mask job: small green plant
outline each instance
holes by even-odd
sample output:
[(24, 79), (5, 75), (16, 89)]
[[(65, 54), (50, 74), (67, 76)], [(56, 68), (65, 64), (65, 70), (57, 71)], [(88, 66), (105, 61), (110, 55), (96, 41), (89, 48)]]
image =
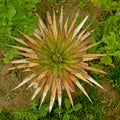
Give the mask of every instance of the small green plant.
[(78, 7), (82, 9), (86, 7), (88, 5), (89, 1), (90, 0), (83, 0), (78, 3)]
[(105, 44), (104, 43), (104, 47), (103, 51), (109, 54), (111, 54), (111, 56), (107, 57), (109, 56), (101, 58), (101, 62), (107, 65), (109, 65), (113, 62), (112, 61), (111, 57), (113, 56), (117, 58), (118, 59), (120, 59), (120, 45), (119, 47), (120, 39), (120, 31), (119, 33), (120, 29), (120, 26), (118, 25), (120, 22), (120, 17), (115, 15), (110, 16), (107, 20), (106, 20), (104, 24), (104, 28), (102, 29), (103, 37), (102, 39)]
[[(103, 53), (107, 53), (111, 56), (105, 56), (101, 58), (101, 63), (105, 64), (106, 65), (110, 65), (114, 62), (116, 61), (113, 61), (113, 56), (116, 59), (120, 59), (120, 45), (119, 47), (120, 39), (120, 25), (119, 27), (120, 20), (120, 16), (118, 15), (120, 8), (118, 7), (120, 4), (119, 0), (113, 3), (112, 1), (108, 1), (104, 2), (103, 0), (103, 3), (101, 2), (102, 3), (100, 4), (102, 8), (103, 7), (105, 6), (102, 6), (101, 4), (102, 4), (108, 4), (106, 5), (110, 7), (104, 8), (104, 16), (100, 16), (102, 17), (100, 19), (102, 20), (101, 25), (101, 27), (99, 27), (99, 22), (97, 21), (94, 22), (94, 28), (97, 30), (93, 33), (93, 37), (94, 37), (96, 41), (93, 40), (92, 42), (94, 43), (100, 39), (102, 39), (103, 43), (98, 47), (96, 47), (92, 48), (89, 52)], [(110, 14), (109, 16), (107, 15), (106, 17), (106, 14)], [(108, 8), (110, 9), (107, 9)]]
[(65, 98), (64, 100), (64, 104), (63, 109), (61, 109), (59, 110), (58, 108), (54, 109), (53, 113), (54, 111), (54, 114), (59, 114), (59, 118), (62, 120), (79, 120), (78, 116), (76, 114), (79, 110), (79, 113), (82, 109), (82, 105), (80, 103), (74, 104), (76, 105), (72, 108), (71, 109), (71, 104), (69, 100), (70, 99)]
[(14, 111), (13, 115), (15, 119), (20, 120), (37, 120), (37, 116), (33, 113), (28, 111), (21, 110), (23, 111)]
[(116, 67), (109, 71), (108, 73), (109, 75), (108, 74), (108, 79), (110, 79), (110, 83), (111, 82), (113, 87), (118, 88), (119, 93), (120, 91), (120, 67), (118, 66), (116, 66)]
[(40, 0), (30, 0), (32, 1), (26, 0), (1, 0), (0, 3), (0, 47), (5, 50), (6, 50), (4, 62), (7, 63), (15, 57), (19, 57), (20, 56), (16, 54), (17, 50), (10, 48), (7, 47), (8, 44), (11, 44), (18, 45), (18, 43), (14, 41), (7, 37), (8, 36), (12, 36), (10, 35), (16, 36), (20, 36), (20, 34), (18, 34), (17, 30), (24, 30), (22, 31), (26, 32), (31, 35), (32, 34), (33, 34), (35, 27), (36, 29), (37, 23), (37, 17), (33, 15), (36, 10), (36, 6), (35, 6), (38, 2)]
[(13, 116), (8, 112), (4, 111), (0, 108), (0, 120), (14, 120)]
[(120, 39), (120, 26), (118, 25), (120, 22), (120, 17), (116, 15), (113, 15), (109, 17), (105, 22), (105, 24), (103, 30), (103, 40), (106, 45), (105, 46), (106, 52), (112, 54), (114, 56), (118, 57), (120, 60), (120, 53), (119, 55), (120, 51), (120, 45), (119, 47)]
[(37, 120), (41, 119), (41, 120), (45, 118), (45, 117), (49, 117), (47, 116), (48, 114), (48, 104), (44, 104), (41, 109), (40, 111), (39, 108), (38, 103), (35, 99), (34, 102), (33, 100), (29, 108), (28, 109), (20, 110), (14, 110), (12, 113), (12, 117), (16, 120)]
[(72, 109), (70, 103), (70, 102), (67, 98), (65, 99), (64, 100), (65, 108), (67, 108), (62, 111), (63, 112), (62, 115), (64, 112), (63, 119), (64, 120), (71, 120), (69, 119), (75, 120), (79, 120), (79, 118), (73, 114), (71, 113), (75, 112), (79, 112), (77, 111), (81, 112), (79, 111), (82, 110), (82, 105), (79, 103), (77, 103)]

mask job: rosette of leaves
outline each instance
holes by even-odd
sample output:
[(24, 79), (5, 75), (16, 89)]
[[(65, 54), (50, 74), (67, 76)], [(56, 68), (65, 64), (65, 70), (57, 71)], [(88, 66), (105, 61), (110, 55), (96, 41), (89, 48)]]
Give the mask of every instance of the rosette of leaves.
[(73, 101), (71, 93), (76, 91), (76, 86), (85, 94), (90, 101), (91, 101), (87, 93), (83, 87), (80, 83), (78, 79), (82, 80), (87, 83), (91, 85), (95, 85), (103, 89), (103, 87), (92, 78), (86, 71), (86, 70), (95, 71), (101, 73), (105, 73), (104, 71), (94, 68), (90, 66), (85, 62), (87, 61), (97, 59), (101, 57), (102, 56), (106, 56), (106, 54), (87, 54), (87, 50), (88, 50), (92, 47), (97, 45), (101, 43), (101, 42), (94, 43), (89, 45), (89, 43), (91, 39), (90, 35), (93, 30), (92, 30), (88, 32), (87, 29), (89, 25), (85, 27), (85, 29), (82, 28), (88, 18), (88, 16), (86, 16), (80, 24), (75, 28), (75, 23), (77, 19), (78, 15), (78, 12), (75, 16), (70, 26), (68, 28), (68, 18), (63, 24), (63, 7), (61, 7), (61, 11), (60, 15), (59, 22), (57, 23), (55, 11), (53, 11), (53, 16), (51, 17), (48, 11), (47, 16), (47, 23), (45, 24), (41, 18), (40, 16), (39, 19), (38, 23), (39, 27), (35, 32), (33, 36), (29, 36), (23, 32), (19, 31), (25, 38), (25, 40), (18, 38), (14, 37), (10, 37), (22, 44), (24, 45), (22, 46), (17, 46), (9, 45), (12, 47), (20, 50), (19, 54), (24, 56), (25, 58), (24, 59), (16, 60), (12, 61), (13, 64), (17, 64), (18, 65), (10, 69), (23, 69), (25, 72), (30, 71), (33, 73), (24, 79), (18, 86), (14, 88), (14, 90), (20, 87), (26, 83), (31, 81), (27, 89), (28, 89), (33, 86), (35, 90), (31, 98), (32, 101), (40, 91), (43, 88), (43, 92), (41, 100), (40, 105), (41, 106), (49, 90), (51, 94), (50, 99), (49, 111), (50, 113), (52, 109), (55, 101), (56, 96), (57, 96), (59, 108), (61, 108), (62, 96), (62, 90), (64, 90), (65, 89), (70, 100), (71, 105), (73, 106)]

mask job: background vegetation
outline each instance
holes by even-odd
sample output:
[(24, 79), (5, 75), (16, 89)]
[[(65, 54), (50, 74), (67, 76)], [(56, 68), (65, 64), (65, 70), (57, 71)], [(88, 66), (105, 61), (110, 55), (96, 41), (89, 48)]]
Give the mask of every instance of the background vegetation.
[(9, 48), (7, 45), (10, 44), (19, 44), (13, 40), (12, 40), (7, 36), (19, 36), (19, 34), (17, 30), (20, 30), (25, 32), (29, 34), (30, 35), (32, 35), (37, 25), (37, 17), (34, 15), (36, 10), (36, 6), (35, 6), (38, 2), (40, 0), (30, 0), (32, 1), (26, 0), (0, 0), (0, 44), (1, 42), (0, 47), (1, 48), (5, 50), (6, 50), (5, 56), (4, 63), (7, 63), (15, 57), (18, 57), (16, 53), (17, 51), (14, 49)]
[[(105, 76), (91, 72), (90, 74), (98, 81), (107, 89), (107, 93), (104, 93), (104, 91), (89, 87), (86, 84), (86, 88), (93, 102), (92, 105), (81, 92), (77, 92), (74, 96), (75, 105), (72, 109), (68, 99), (66, 99), (66, 94), (64, 94), (63, 99), (63, 105), (61, 110), (57, 109), (57, 102), (51, 114), (48, 113), (48, 101), (42, 106), (41, 110), (38, 110), (39, 104), (39, 98), (37, 98), (26, 108), (21, 110), (17, 109), (12, 110), (6, 110), (0, 107), (0, 120), (56, 120), (60, 119), (61, 120), (120, 120), (120, 90), (120, 44), (119, 46), (120, 40), (120, 0), (79, 0), (76, 2), (78, 9), (85, 11), (87, 8), (92, 9), (92, 7), (100, 10), (100, 15), (96, 20), (94, 18), (93, 27), (96, 31), (92, 34), (93, 38), (92, 43), (102, 40), (102, 44), (97, 47), (92, 48), (89, 52), (92, 53), (107, 53), (111, 56), (102, 57), (100, 61), (95, 61), (88, 64), (99, 68), (101, 66), (109, 73)], [(35, 15), (38, 10), (39, 14), (39, 4), (42, 5), (46, 4), (50, 6), (54, 6), (58, 7), (62, 4), (64, 5), (69, 4), (69, 8), (73, 9), (74, 5), (72, 5), (66, 0), (0, 0), (0, 49), (5, 51), (4, 56), (1, 60), (3, 65), (10, 62), (12, 59), (20, 57), (16, 54), (17, 50), (7, 47), (8, 44), (12, 44), (16, 45), (20, 43), (18, 43), (8, 37), (10, 35), (14, 36), (21, 37), (17, 30), (20, 30), (31, 35), (33, 34), (34, 30), (37, 26), (37, 18)], [(78, 22), (79, 23), (81, 19), (79, 19)], [(72, 4), (74, 2), (71, 0)], [(9, 98), (12, 95), (10, 94)], [(101, 82), (101, 80), (105, 82)], [(10, 74), (16, 73), (15, 72)], [(47, 11), (42, 11), (45, 12)]]

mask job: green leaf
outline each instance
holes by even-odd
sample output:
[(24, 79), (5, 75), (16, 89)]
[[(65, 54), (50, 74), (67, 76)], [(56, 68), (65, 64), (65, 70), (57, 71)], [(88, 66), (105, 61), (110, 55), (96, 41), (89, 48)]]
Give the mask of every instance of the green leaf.
[(120, 50), (118, 51), (116, 51), (112, 54), (115, 56), (119, 58), (120, 58)]
[(70, 110), (66, 110), (68, 111), (65, 113), (70, 114), (74, 111), (72, 109), (68, 109)]
[(84, 8), (86, 5), (86, 3), (82, 1), (80, 3), (79, 1), (78, 7), (80, 8)]
[(111, 35), (109, 36), (107, 35), (103, 37), (103, 41), (107, 44), (106, 48), (109, 50), (117, 48), (116, 47), (116, 39), (115, 35)]
[(71, 120), (79, 120), (81, 119), (77, 119), (79, 118), (73, 114), (70, 116)]
[(26, 6), (26, 10), (30, 10), (35, 9), (35, 5), (32, 3), (27, 5)]
[(8, 49), (8, 50), (4, 56), (5, 56), (4, 61), (4, 63), (7, 63), (11, 60), (16, 57), (20, 57), (19, 56), (18, 54), (15, 54), (19, 51), (15, 49), (10, 48), (12, 49)]
[(110, 65), (112, 62), (112, 61), (111, 57), (107, 56), (103, 56), (101, 59), (101, 62), (106, 65)]
[(42, 108), (39, 110), (39, 118), (45, 117), (47, 115), (49, 107), (48, 108), (48, 104), (44, 104), (40, 107)]
[(6, 1), (4, 0), (0, 0), (0, 3), (4, 3)]
[(63, 113), (64, 111), (64, 110), (57, 108), (55, 110), (54, 108), (54, 113)]
[(12, 19), (15, 15), (16, 14), (16, 10), (14, 6), (9, 5), (8, 7), (7, 5), (7, 9), (6, 13), (7, 11), (6, 15), (8, 19), (8, 20), (12, 20)]
[(63, 119), (64, 120), (70, 120), (70, 115), (68, 114), (64, 114)]
[(69, 99), (66, 98), (64, 101), (65, 106), (67, 110), (70, 108), (70, 103)]
[(80, 111), (78, 110), (82, 109), (82, 105), (80, 104), (76, 104), (73, 109), (75, 111)]
[(6, 26), (2, 29), (3, 36), (4, 34), (7, 35), (11, 35), (11, 27), (9, 27), (8, 25)]
[[(33, 16), (33, 12), (35, 12), (36, 8), (36, 3), (40, 2), (38, 1), (40, 0), (31, 0), (33, 1), (27, 0), (0, 0), (0, 32), (0, 46), (1, 48), (7, 51), (5, 55), (4, 62), (7, 63), (11, 60), (16, 57), (18, 58), (18, 56), (15, 52), (16, 50), (11, 49), (13, 48), (9, 48), (5, 45), (11, 44), (16, 45), (20, 44), (14, 40), (14, 41), (5, 37), (10, 35), (14, 36), (19, 37), (20, 35), (17, 30), (21, 30), (21, 31), (25, 32), (30, 35), (33, 35), (34, 31), (35, 28), (36, 30), (37, 24), (37, 19), (38, 19), (34, 14)], [(25, 9), (28, 8), (28, 10)]]

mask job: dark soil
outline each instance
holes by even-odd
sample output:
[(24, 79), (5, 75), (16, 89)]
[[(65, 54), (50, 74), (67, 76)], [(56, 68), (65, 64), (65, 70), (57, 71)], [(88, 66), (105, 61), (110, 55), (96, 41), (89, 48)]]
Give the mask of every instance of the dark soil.
[(108, 112), (104, 112), (103, 116), (103, 120), (119, 120), (120, 118), (120, 114), (119, 116), (120, 110), (120, 96), (116, 89), (114, 88), (112, 88), (111, 84), (108, 82), (104, 81), (103, 80), (101, 84), (106, 90), (106, 92), (105, 92), (102, 90), (99, 91), (99, 94), (101, 99), (104, 106), (104, 110)]
[(22, 73), (18, 71), (9, 71), (9, 68), (13, 67), (11, 63), (5, 64), (2, 62), (3, 57), (4, 58), (3, 54), (4, 56), (4, 51), (2, 51), (4, 50), (0, 51), (1, 54), (0, 55), (1, 60), (0, 63), (1, 68), (0, 71), (0, 108), (5, 109), (10, 111), (14, 109), (22, 109), (26, 107), (30, 102), (30, 92), (29, 92), (25, 90), (25, 86), (19, 89), (20, 90), (12, 91), (12, 90), (15, 86), (19, 84), (26, 75), (25, 73)]

